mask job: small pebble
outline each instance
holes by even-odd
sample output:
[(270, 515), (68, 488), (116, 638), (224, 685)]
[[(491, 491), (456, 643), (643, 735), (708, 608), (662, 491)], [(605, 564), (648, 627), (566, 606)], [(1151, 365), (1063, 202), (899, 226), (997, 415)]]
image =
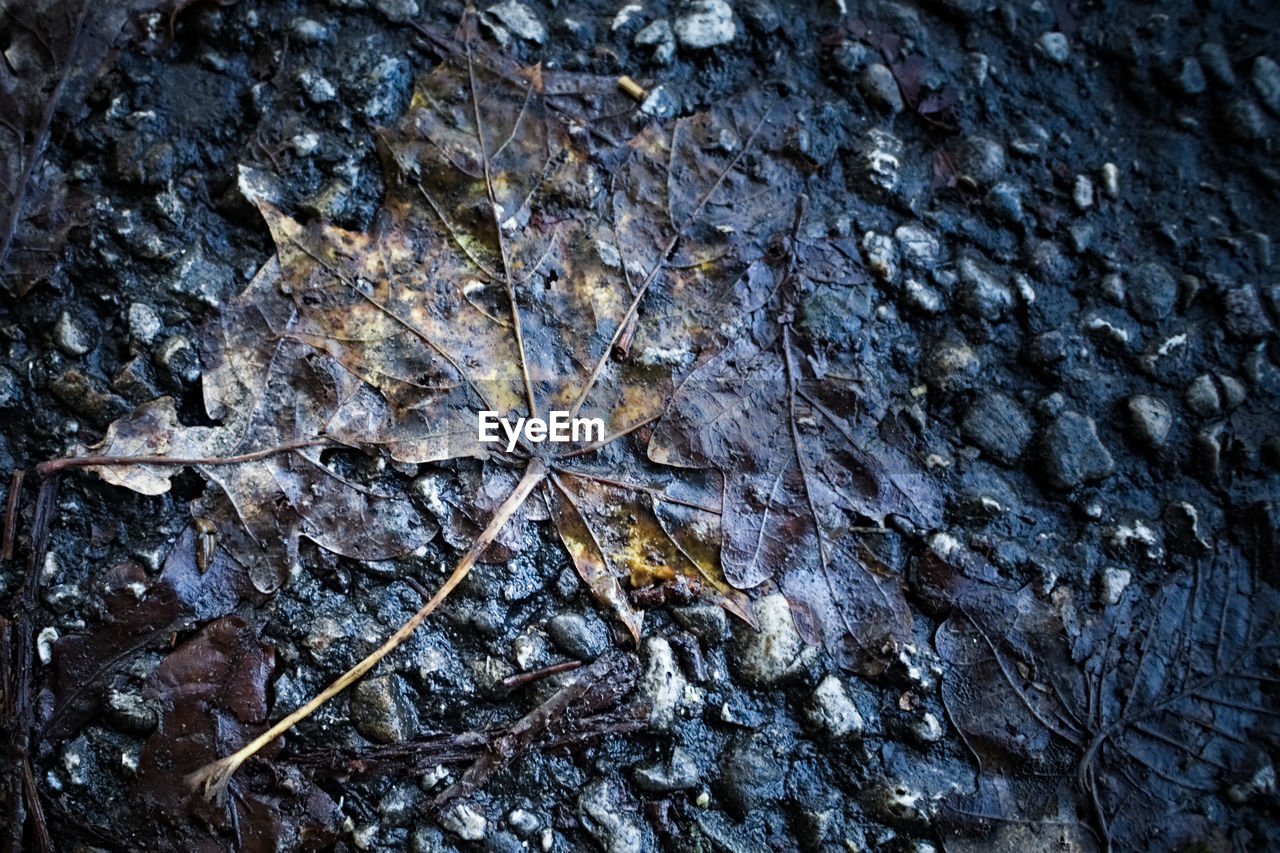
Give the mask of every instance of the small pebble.
[(1107, 162), (1101, 168), (1102, 183), (1104, 192), (1110, 197), (1114, 198), (1118, 196), (1119, 192), (1119, 168), (1113, 163)]
[(1158, 398), (1142, 395), (1131, 396), (1127, 403), (1130, 433), (1138, 442), (1157, 448), (1164, 445), (1173, 423), (1172, 412), (1168, 404)]
[(63, 311), (54, 327), (53, 334), (55, 344), (65, 353), (70, 356), (80, 356), (92, 351), (94, 344), (92, 337), (67, 311)]
[(735, 38), (737, 31), (731, 6), (724, 0), (696, 0), (685, 7), (686, 11), (675, 21), (673, 29), (677, 38), (682, 45), (688, 48), (703, 49), (729, 43)]
[(1199, 61), (1193, 57), (1188, 57), (1183, 60), (1178, 77), (1179, 86), (1185, 94), (1192, 96), (1203, 93), (1206, 89), (1207, 85), (1203, 69)]
[(1099, 593), (1101, 601), (1106, 605), (1113, 606), (1117, 605), (1121, 599), (1123, 593), (1131, 581), (1131, 571), (1112, 567), (1107, 567), (1101, 577)]
[(818, 685), (810, 696), (806, 709), (809, 725), (829, 740), (840, 741), (860, 737), (864, 727), (864, 721), (843, 683), (835, 675), (828, 675)]
[(1077, 208), (1082, 211), (1087, 210), (1093, 206), (1094, 202), (1094, 189), (1093, 182), (1085, 175), (1077, 175), (1073, 187), (1073, 200)]
[(1051, 484), (1059, 488), (1070, 489), (1085, 483), (1098, 481), (1109, 477), (1115, 470), (1114, 459), (1099, 438), (1094, 419), (1074, 412), (1063, 412), (1045, 429), (1042, 440), (1045, 473)]
[(529, 6), (516, 0), (507, 0), (488, 8), (486, 13), (496, 19), (508, 30), (523, 39), (538, 44), (543, 44), (547, 36), (546, 28)]
[(903, 110), (903, 101), (897, 82), (889, 68), (880, 63), (871, 63), (864, 68), (859, 79), (860, 89), (870, 102), (886, 109), (894, 115)]
[(441, 827), (467, 841), (479, 841), (485, 837), (487, 829), (487, 822), (484, 816), (468, 804), (460, 804), (446, 811), (440, 815), (439, 822)]
[(128, 310), (128, 322), (130, 335), (137, 343), (149, 346), (163, 329), (163, 323), (153, 308), (146, 304), (136, 302), (131, 304)]
[(1212, 377), (1208, 374), (1202, 374), (1194, 378), (1185, 390), (1184, 401), (1189, 409), (1194, 413), (1202, 417), (1207, 417), (1218, 413), (1220, 409), (1220, 400), (1218, 392)]
[(1251, 79), (1255, 89), (1264, 106), (1275, 115), (1280, 116), (1280, 66), (1268, 56), (1260, 55), (1255, 60), (1252, 67)]
[(1199, 48), (1198, 55), (1204, 70), (1215, 82), (1224, 87), (1231, 87), (1235, 85), (1236, 80), (1230, 59), (1224, 47), (1217, 43), (1204, 43)]
[(1037, 44), (1038, 49), (1045, 57), (1058, 64), (1062, 64), (1066, 62), (1069, 56), (1069, 43), (1067, 37), (1061, 32), (1046, 32), (1038, 39)]

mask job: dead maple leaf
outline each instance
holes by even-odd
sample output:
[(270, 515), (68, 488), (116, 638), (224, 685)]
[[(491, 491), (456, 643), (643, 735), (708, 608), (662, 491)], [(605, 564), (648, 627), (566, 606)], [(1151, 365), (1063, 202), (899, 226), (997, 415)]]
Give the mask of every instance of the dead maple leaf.
[[(766, 259), (771, 237), (787, 229), (798, 179), (786, 156), (787, 109), (758, 94), (730, 107), (644, 129), (620, 150), (587, 149), (588, 128), (549, 112), (541, 67), (519, 69), (481, 55), (467, 17), (455, 53), (419, 83), (405, 119), (381, 133), (389, 173), (387, 202), (366, 234), (295, 220), (273, 206), (256, 175), (243, 181), (271, 227), (278, 253), (211, 324), (206, 339), (205, 405), (217, 427), (184, 427), (169, 400), (158, 400), (112, 426), (102, 444), (46, 467), (90, 466), (109, 481), (151, 494), (165, 490), (176, 467), (194, 464), (212, 486), (195, 511), (221, 522), (225, 550), (244, 564), (260, 590), (271, 590), (284, 578), (302, 535), (337, 553), (373, 560), (410, 552), (437, 530), (405, 497), (355, 484), (327, 466), (326, 449), (351, 448), (384, 454), (399, 463), (481, 460), (469, 519), (480, 530), (448, 580), (423, 608), (367, 659), (238, 752), (192, 777), (217, 795), (243, 761), (373, 667), (434, 610), (515, 519), (550, 517), (584, 581), (638, 640), (642, 616), (625, 589), (681, 579), (752, 624), (743, 588), (778, 574), (808, 637), (865, 645), (900, 637), (908, 616), (896, 583), (858, 560), (851, 524), (891, 512), (935, 514), (929, 490), (909, 487), (876, 463), (845, 389), (796, 372), (790, 316), (800, 284), (798, 260), (845, 275), (853, 256), (792, 242)], [(602, 434), (551, 445), (528, 433), (497, 445), (480, 441), (478, 416), (545, 418), (553, 411), (602, 422)], [(715, 410), (690, 394), (714, 375), (732, 397)], [(752, 395), (753, 373), (769, 378), (772, 396)], [(746, 419), (738, 426), (709, 424), (720, 414)], [(678, 427), (658, 424), (675, 402)], [(721, 540), (734, 584), (721, 572)], [(750, 332), (757, 342), (724, 343)], [(645, 450), (656, 423), (660, 438)]]

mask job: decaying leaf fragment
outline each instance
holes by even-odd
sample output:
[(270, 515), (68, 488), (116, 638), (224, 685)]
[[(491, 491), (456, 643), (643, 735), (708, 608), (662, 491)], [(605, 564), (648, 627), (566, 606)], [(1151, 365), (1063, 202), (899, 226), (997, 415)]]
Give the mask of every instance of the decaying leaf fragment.
[(809, 642), (823, 643), (844, 666), (875, 671), (885, 651), (910, 633), (910, 617), (899, 578), (885, 571), (861, 544), (854, 530), (863, 519), (882, 525), (891, 513), (911, 517), (918, 525), (935, 526), (940, 520), (940, 497), (907, 456), (878, 439), (874, 428), (884, 413), (872, 410), (876, 398), (859, 390), (856, 377), (819, 374), (807, 356), (813, 348), (792, 330), (800, 295), (819, 281), (849, 285), (862, 280), (855, 257), (821, 242), (812, 244), (797, 238), (801, 205), (791, 239), (754, 265), (740, 283), (742, 301), (757, 308), (743, 320), (751, 332), (709, 359), (685, 380), (647, 448), (650, 458), (662, 464), (714, 468), (724, 473), (721, 558), (729, 583), (747, 589), (773, 578), (790, 600), (798, 628)]
[(1064, 834), (1083, 841), (1085, 848), (1169, 850), (1210, 843), (1217, 833), (1211, 818), (1199, 812), (1197, 801), (1207, 793), (1233, 797), (1233, 786), (1248, 786), (1278, 734), (1274, 685), (1280, 611), (1274, 590), (1257, 579), (1229, 546), (1223, 546), (1215, 559), (1174, 577), (1151, 596), (1129, 595), (1090, 620), (1069, 598), (1047, 603), (1027, 588), (1013, 593), (980, 584), (961, 595), (956, 613), (941, 626), (935, 640), (940, 655), (952, 666), (942, 686), (948, 712), (981, 765), (978, 788), (972, 795), (952, 798), (947, 814), (948, 832), (961, 848), (995, 830), (1007, 836), (1014, 825), (1025, 849), (1050, 849)]

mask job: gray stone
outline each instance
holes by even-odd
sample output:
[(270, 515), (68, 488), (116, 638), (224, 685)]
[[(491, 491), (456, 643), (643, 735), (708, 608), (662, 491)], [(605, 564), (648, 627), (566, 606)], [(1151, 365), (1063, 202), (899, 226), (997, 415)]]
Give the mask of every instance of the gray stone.
[(1211, 482), (1217, 480), (1221, 474), (1222, 456), (1222, 443), (1223, 425), (1219, 423), (1204, 429), (1196, 433), (1192, 440), (1192, 466), (1207, 480)]
[(290, 29), (292, 36), (302, 43), (307, 44), (319, 44), (331, 40), (331, 33), (323, 23), (310, 18), (298, 17), (291, 22)]
[(0, 407), (6, 407), (20, 400), (21, 391), (17, 378), (13, 372), (6, 367), (0, 367)]
[(1113, 567), (1108, 567), (1103, 571), (1099, 584), (1099, 598), (1104, 605), (1114, 606), (1118, 604), (1132, 577), (1130, 571)]
[(496, 19), (508, 30), (523, 39), (538, 44), (544, 44), (547, 34), (546, 27), (528, 6), (518, 0), (503, 0), (505, 1), (488, 8), (486, 14)]
[(914, 740), (923, 746), (939, 742), (943, 739), (945, 732), (944, 726), (935, 714), (926, 711), (921, 718), (912, 725), (911, 730)]
[(107, 720), (112, 726), (124, 732), (140, 736), (149, 734), (156, 726), (158, 719), (156, 709), (139, 693), (114, 689), (107, 690), (104, 705), (104, 713)]
[(961, 425), (962, 433), (966, 440), (980, 448), (983, 452), (1005, 465), (1011, 465), (1020, 457), (1032, 435), (1031, 421), (1016, 401), (1000, 393), (983, 393), (966, 412)]
[(898, 275), (898, 253), (897, 244), (890, 236), (872, 231), (868, 231), (863, 235), (862, 248), (865, 255), (868, 268), (880, 279), (887, 282), (897, 281)]
[(672, 608), (671, 612), (680, 625), (698, 637), (711, 641), (720, 641), (727, 635), (728, 623), (726, 613), (722, 607), (708, 603), (702, 603)]
[(307, 68), (298, 74), (298, 80), (308, 99), (314, 104), (320, 105), (337, 100), (337, 90), (333, 83), (326, 77), (318, 72)]
[(859, 40), (846, 39), (839, 44), (833, 53), (833, 60), (840, 69), (849, 74), (857, 73), (872, 59), (874, 55), (869, 47)]
[(840, 741), (862, 737), (864, 721), (843, 683), (835, 675), (828, 675), (818, 685), (810, 696), (806, 709), (806, 717), (810, 726), (826, 738), (833, 741)]
[(961, 174), (981, 186), (991, 185), (1004, 173), (1006, 161), (1004, 149), (998, 142), (984, 137), (975, 136), (966, 138), (962, 144), (958, 159), (958, 164)]
[(1178, 285), (1173, 276), (1159, 263), (1149, 262), (1141, 265), (1131, 273), (1127, 290), (1131, 311), (1138, 319), (1150, 322), (1154, 322), (1164, 318), (1172, 312), (1178, 296)]
[(654, 636), (646, 639), (644, 646), (646, 668), (638, 683), (638, 691), (649, 700), (651, 709), (649, 719), (649, 726), (656, 730), (670, 729), (684, 703), (689, 685), (676, 662), (670, 643), (664, 637)]
[(578, 798), (578, 806), (582, 823), (606, 853), (643, 853), (649, 840), (643, 827), (635, 817), (618, 808), (624, 796), (617, 781), (603, 777), (584, 786)]
[(202, 370), (199, 355), (189, 340), (183, 335), (174, 335), (163, 342), (156, 350), (153, 357), (154, 363), (176, 380), (185, 384), (192, 384), (200, 378)]
[(1181, 65), (1178, 77), (1179, 86), (1185, 94), (1193, 96), (1203, 93), (1207, 89), (1207, 84), (1202, 66), (1196, 58), (1189, 57), (1184, 59)]
[(67, 311), (63, 311), (59, 317), (53, 331), (53, 338), (56, 346), (69, 356), (81, 356), (91, 351), (95, 345), (92, 334), (83, 328), (77, 320)]
[(1218, 391), (1211, 376), (1207, 374), (1202, 374), (1194, 378), (1185, 391), (1184, 400), (1189, 410), (1202, 417), (1207, 417), (1217, 414), (1220, 410), (1220, 401)]
[(782, 17), (775, 7), (766, 0), (746, 0), (739, 5), (740, 14), (750, 25), (760, 32), (766, 34), (775, 32), (782, 27)]
[(1264, 106), (1274, 114), (1280, 116), (1280, 66), (1268, 56), (1260, 55), (1255, 59), (1252, 69), (1251, 80)]
[(1226, 87), (1234, 86), (1236, 82), (1235, 76), (1230, 59), (1225, 49), (1221, 44), (1206, 42), (1199, 47), (1198, 55), (1204, 69), (1217, 84)]
[[(363, 75), (358, 88), (359, 96), (359, 108), (363, 115), (376, 122), (387, 122), (395, 118), (408, 102), (411, 85), (411, 70), (408, 61), (402, 57), (382, 56), (370, 65), (369, 70)], [(301, 137), (304, 149), (310, 147), (314, 150), (310, 137), (314, 137), (316, 146), (319, 140), (315, 133), (293, 137), (293, 143), (296, 151)]]
[(68, 368), (60, 373), (48, 386), (51, 393), (68, 408), (89, 420), (99, 427), (105, 427), (108, 422), (124, 415), (130, 410), (128, 404), (119, 396), (108, 392), (99, 387), (97, 380), (78, 369)]
[(925, 269), (930, 269), (937, 265), (940, 258), (941, 243), (935, 235), (919, 223), (911, 222), (900, 226), (894, 231), (894, 236), (898, 243), (901, 257), (906, 263)]
[(1230, 411), (1241, 405), (1247, 397), (1247, 389), (1241, 381), (1233, 376), (1226, 374), (1218, 374), (1216, 378), (1218, 382), (1222, 407), (1225, 411)]
[(547, 626), (548, 633), (555, 644), (568, 654), (581, 660), (591, 660), (597, 657), (609, 647), (608, 628), (594, 615), (589, 617), (576, 613), (565, 613), (554, 617)]
[(373, 0), (373, 6), (389, 20), (395, 23), (403, 23), (418, 17), (420, 10), (417, 0)]
[(889, 68), (880, 63), (871, 63), (862, 70), (859, 79), (859, 86), (864, 95), (872, 104), (886, 109), (893, 114), (900, 113), (904, 105), (897, 82)]
[(735, 623), (736, 642), (732, 645), (730, 660), (737, 674), (748, 682), (762, 686), (771, 686), (784, 682), (801, 672), (816, 653), (816, 649), (804, 643), (797, 630), (786, 598), (780, 593), (774, 593), (756, 600), (752, 606), (759, 630)]
[(667, 118), (675, 116), (679, 110), (679, 102), (665, 86), (660, 85), (651, 90), (642, 104), (640, 110), (646, 114), (659, 118)]
[(1259, 141), (1267, 137), (1267, 121), (1261, 109), (1251, 100), (1240, 98), (1231, 102), (1227, 108), (1224, 119), (1232, 132), (1241, 140), (1247, 142)]
[(1007, 221), (1015, 223), (1021, 222), (1024, 217), (1020, 191), (1016, 184), (1008, 182), (998, 182), (988, 192), (985, 199), (988, 206), (997, 214)]
[(508, 815), (507, 822), (517, 836), (527, 838), (539, 829), (541, 822), (535, 814), (523, 808), (518, 808), (511, 811)]
[(959, 261), (957, 268), (963, 290), (961, 295), (965, 305), (973, 314), (989, 321), (996, 321), (1002, 318), (1015, 302), (1013, 290), (1004, 282), (999, 279), (994, 271), (981, 262), (967, 256)]
[[(216, 261), (206, 260), (202, 243), (197, 240), (192, 249), (186, 252), (179, 263), (174, 280), (168, 286), (173, 293), (192, 299), (210, 307), (218, 307), (239, 289), (236, 273), (231, 267)], [(252, 170), (242, 170), (241, 193), (256, 193), (249, 199), (251, 204), (255, 204), (260, 200), (276, 203), (280, 200), (268, 191), (255, 177), (262, 174)]]
[(976, 352), (964, 342), (943, 342), (936, 346), (928, 356), (927, 373), (930, 379), (940, 387), (948, 390), (969, 387), (977, 376), (981, 368), (981, 362)]
[(1094, 186), (1092, 180), (1087, 176), (1082, 174), (1076, 176), (1073, 186), (1072, 196), (1077, 209), (1084, 211), (1094, 206)]
[(896, 778), (883, 780), (871, 787), (864, 796), (864, 804), (868, 813), (876, 820), (903, 830), (919, 832), (927, 830), (937, 811), (937, 801), (909, 780)]
[(927, 313), (939, 313), (947, 307), (946, 301), (942, 294), (935, 288), (914, 278), (907, 277), (902, 284), (902, 291), (908, 303), (918, 309)]
[(352, 691), (350, 703), (350, 716), (358, 732), (371, 741), (385, 744), (402, 742), (412, 736), (417, 728), (416, 711), (407, 699), (402, 680), (395, 674), (362, 679)]
[(676, 43), (671, 25), (667, 19), (663, 18), (651, 23), (639, 31), (634, 38), (634, 43), (640, 46), (653, 46), (653, 60), (659, 64), (668, 64), (673, 60)]
[(864, 189), (883, 195), (891, 195), (899, 191), (899, 180), (902, 161), (903, 145), (900, 139), (885, 130), (874, 128), (867, 132), (858, 145), (858, 157), (855, 163), (854, 175)]
[(479, 841), (485, 837), (487, 830), (487, 822), (484, 816), (468, 804), (460, 804), (449, 809), (440, 815), (439, 822), (444, 829), (467, 841)]
[(753, 733), (735, 741), (726, 751), (719, 780), (720, 794), (731, 813), (739, 819), (780, 799), (783, 795), (786, 766), (774, 753), (772, 740), (763, 733)]
[(147, 304), (135, 302), (131, 304), (128, 310), (128, 323), (130, 336), (135, 341), (143, 345), (150, 345), (163, 329), (163, 323), (153, 308)]
[(677, 18), (673, 27), (676, 37), (683, 46), (696, 49), (703, 49), (729, 43), (735, 38), (737, 31), (731, 6), (724, 0), (696, 0), (687, 6), (686, 11)]
[(632, 776), (637, 786), (646, 791), (664, 793), (693, 788), (698, 784), (700, 777), (699, 769), (692, 755), (679, 746), (674, 746), (668, 760), (653, 760), (637, 765), (632, 772)]
[(1069, 57), (1070, 47), (1067, 37), (1062, 32), (1046, 32), (1041, 35), (1036, 44), (1040, 53), (1050, 60), (1058, 64), (1064, 64)]
[(1129, 430), (1134, 439), (1144, 444), (1154, 447), (1162, 447), (1165, 443), (1173, 421), (1172, 412), (1168, 404), (1158, 398), (1142, 395), (1135, 395), (1130, 397), (1127, 404), (1129, 421)]
[(1098, 437), (1093, 419), (1075, 412), (1063, 412), (1045, 428), (1042, 438), (1045, 473), (1050, 483), (1058, 488), (1069, 489), (1085, 483), (1099, 481), (1111, 475), (1115, 469), (1114, 459)]
[(1224, 325), (1228, 332), (1237, 337), (1247, 339), (1256, 339), (1264, 337), (1272, 331), (1273, 327), (1256, 289), (1251, 284), (1229, 290), (1223, 295), (1222, 304)]

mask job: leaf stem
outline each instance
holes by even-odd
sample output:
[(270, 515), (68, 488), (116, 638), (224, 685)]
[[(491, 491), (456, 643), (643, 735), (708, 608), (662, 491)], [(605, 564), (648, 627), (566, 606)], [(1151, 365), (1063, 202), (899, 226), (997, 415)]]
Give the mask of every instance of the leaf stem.
[(236, 464), (263, 458), (280, 453), (316, 446), (346, 446), (330, 438), (313, 438), (289, 442), (270, 448), (227, 457), (184, 457), (116, 455), (66, 457), (44, 461), (36, 466), (37, 473), (43, 478), (67, 468), (126, 465), (211, 465)]
[(384, 657), (400, 645), (421, 624), (467, 575), (479, 558), (545, 477), (547, 470), (541, 459), (534, 458), (530, 462), (521, 479), (444, 583), (428, 601), (377, 649), (342, 675), (323, 691), (235, 753), (206, 765), (186, 778), (193, 788), (202, 787), (206, 797), (222, 803), (228, 785), (235, 771), (250, 757), (311, 714), (324, 703), (345, 689), (369, 671)]

